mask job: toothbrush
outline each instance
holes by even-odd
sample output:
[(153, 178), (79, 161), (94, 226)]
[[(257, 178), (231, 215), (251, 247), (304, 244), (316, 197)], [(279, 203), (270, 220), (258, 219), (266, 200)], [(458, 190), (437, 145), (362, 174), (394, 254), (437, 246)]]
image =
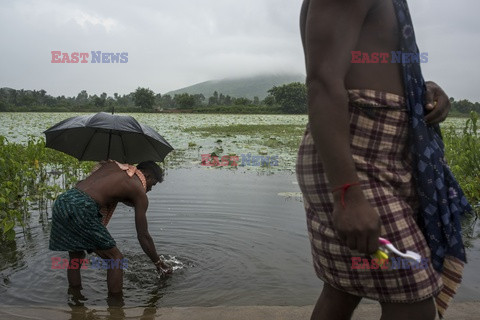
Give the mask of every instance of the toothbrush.
[[(393, 244), (389, 241), (385, 239), (380, 237), (379, 242), (380, 246), (384, 247), (399, 256), (403, 258), (408, 259), (417, 263), (421, 263), (421, 257), (418, 253), (411, 251), (407, 250), (406, 253), (403, 253), (393, 246)], [(386, 255), (383, 251), (379, 249), (375, 254), (376, 257)]]

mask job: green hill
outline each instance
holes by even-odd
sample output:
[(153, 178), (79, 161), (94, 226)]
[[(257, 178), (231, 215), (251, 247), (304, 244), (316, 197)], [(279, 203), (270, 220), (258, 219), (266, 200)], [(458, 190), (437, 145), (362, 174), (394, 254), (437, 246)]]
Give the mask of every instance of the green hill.
[(268, 95), (267, 91), (273, 87), (294, 82), (305, 82), (305, 76), (300, 74), (282, 74), (280, 75), (265, 75), (243, 78), (230, 78), (219, 80), (213, 80), (200, 83), (187, 87), (166, 93), (172, 96), (183, 93), (194, 94), (202, 94), (207, 98), (213, 95), (214, 91), (237, 98), (244, 97), (252, 99), (256, 96), (262, 100)]

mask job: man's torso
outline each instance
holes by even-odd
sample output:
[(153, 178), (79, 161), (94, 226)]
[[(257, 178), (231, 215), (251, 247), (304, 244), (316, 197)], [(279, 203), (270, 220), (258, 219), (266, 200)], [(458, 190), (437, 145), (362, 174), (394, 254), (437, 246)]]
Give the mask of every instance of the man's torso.
[[(403, 96), (404, 92), (401, 64), (391, 62), (391, 52), (399, 50), (399, 33), (396, 15), (392, 0), (357, 0), (365, 2), (365, 6), (370, 6), (369, 12), (363, 23), (357, 43), (353, 51), (371, 54), (374, 53), (388, 53), (390, 56), (387, 63), (352, 63), (348, 72), (345, 78), (345, 85), (346, 89), (370, 89), (393, 93)], [(302, 40), (305, 44), (305, 26), (309, 2), (314, 0), (305, 0), (304, 6), (301, 17)], [(343, 41), (340, 37), (337, 41)]]
[(126, 172), (120, 169), (117, 164), (112, 161), (101, 166), (100, 168), (85, 179), (79, 182), (76, 187), (91, 196), (100, 206), (105, 207), (120, 202), (132, 203), (134, 199), (131, 191), (136, 188), (143, 188), (141, 181), (136, 175), (129, 177)]

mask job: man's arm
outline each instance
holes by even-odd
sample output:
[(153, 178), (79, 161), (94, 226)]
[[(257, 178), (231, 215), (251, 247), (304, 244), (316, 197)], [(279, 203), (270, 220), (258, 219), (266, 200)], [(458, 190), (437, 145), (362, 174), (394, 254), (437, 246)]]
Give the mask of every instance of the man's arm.
[(148, 199), (145, 194), (137, 193), (134, 201), (133, 201), (135, 209), (135, 223), (137, 235), (137, 238), (143, 250), (149, 257), (154, 263), (158, 261), (159, 257), (156, 251), (155, 246), (151, 237), (148, 231), (148, 225), (146, 217), (146, 213), (148, 206)]
[[(337, 187), (347, 183), (359, 181), (350, 148), (350, 138), (348, 104), (348, 95), (344, 82), (350, 66), (351, 56), (351, 51), (355, 49), (363, 23), (370, 9), (374, 5), (374, 0), (310, 0), (305, 25), (305, 55), (307, 72), (308, 110), (311, 134), (325, 169), (331, 187)], [(380, 230), (380, 222), (378, 214), (365, 198), (360, 186), (352, 186), (345, 194), (345, 209), (341, 204), (341, 191), (334, 192), (334, 203), (333, 222), (339, 236), (347, 244), (350, 249), (366, 253), (371, 253), (377, 250)]]
[(164, 273), (169, 273), (172, 271), (171, 268), (162, 261), (157, 253), (153, 240), (148, 231), (148, 225), (146, 217), (146, 213), (148, 206), (148, 199), (143, 188), (135, 187), (134, 196), (132, 202), (135, 208), (135, 221), (137, 236), (137, 238), (143, 250), (155, 265), (158, 271)]

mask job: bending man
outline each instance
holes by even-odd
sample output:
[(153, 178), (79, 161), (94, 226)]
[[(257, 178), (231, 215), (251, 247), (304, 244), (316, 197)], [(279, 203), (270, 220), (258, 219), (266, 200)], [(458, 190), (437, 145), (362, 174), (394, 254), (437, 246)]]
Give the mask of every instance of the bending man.
[[(111, 235), (105, 227), (111, 217), (117, 203), (122, 202), (135, 208), (135, 223), (138, 240), (143, 250), (154, 264), (158, 272), (165, 273), (171, 273), (172, 269), (162, 261), (157, 253), (152, 239), (148, 231), (146, 213), (148, 206), (148, 199), (146, 194), (155, 184), (163, 182), (163, 172), (157, 164), (151, 161), (141, 163), (136, 167), (109, 160), (101, 164), (94, 172), (85, 179), (77, 183), (76, 187), (69, 190), (59, 196), (54, 203), (52, 211), (52, 224), (49, 249), (57, 251), (69, 251), (70, 260), (85, 258), (85, 251), (94, 252), (103, 259), (121, 260), (123, 257)], [(123, 269), (118, 265), (108, 268), (107, 275), (108, 290), (110, 294), (118, 294), (122, 292), (123, 284)], [(73, 288), (81, 288), (80, 268), (68, 269), (67, 274), (69, 285)]]

